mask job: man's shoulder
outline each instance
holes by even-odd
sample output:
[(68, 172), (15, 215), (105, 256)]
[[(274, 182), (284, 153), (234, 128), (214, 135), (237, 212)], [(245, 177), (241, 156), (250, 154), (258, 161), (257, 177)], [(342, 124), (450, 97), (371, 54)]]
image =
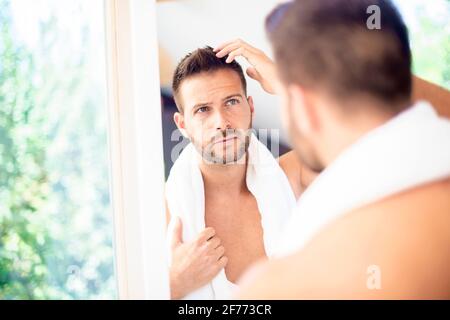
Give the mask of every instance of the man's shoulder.
[(295, 170), (298, 172), (301, 166), (298, 158), (293, 150), (291, 150), (282, 155), (278, 158), (278, 161), (280, 166), (286, 174), (290, 173)]
[[(369, 248), (382, 257), (399, 261), (403, 260), (411, 262), (421, 260), (421, 262), (439, 260), (446, 251), (446, 259), (450, 259), (450, 253), (447, 249), (450, 244), (450, 177), (442, 180), (433, 182), (406, 190), (352, 211), (344, 215), (326, 228), (316, 238), (330, 239), (337, 240), (343, 247), (356, 249), (355, 254), (361, 254), (360, 249)], [(396, 252), (397, 258), (389, 256), (391, 252)], [(355, 247), (354, 241), (359, 241)]]
[[(405, 191), (348, 213), (328, 225), (312, 238), (303, 249), (287, 257), (272, 262), (258, 269), (258, 274), (245, 287), (240, 297), (251, 298), (293, 298), (358, 299), (435, 298), (450, 297), (450, 282), (441, 280), (449, 278), (450, 253), (448, 249), (450, 245), (450, 178)], [(380, 276), (380, 288), (374, 290), (370, 288), (372, 276)], [(257, 286), (264, 282), (265, 291)]]
[(300, 161), (296, 155), (294, 151), (289, 151), (277, 159), (281, 168), (287, 177), (293, 191), (297, 199), (301, 193), (301, 165)]
[(407, 219), (409, 220), (412, 216), (416, 216), (421, 219), (426, 220), (433, 224), (434, 218), (450, 219), (450, 177), (406, 190), (360, 208), (354, 210), (347, 215), (359, 216), (363, 219), (375, 218), (377, 215), (386, 216), (393, 222), (402, 222)]

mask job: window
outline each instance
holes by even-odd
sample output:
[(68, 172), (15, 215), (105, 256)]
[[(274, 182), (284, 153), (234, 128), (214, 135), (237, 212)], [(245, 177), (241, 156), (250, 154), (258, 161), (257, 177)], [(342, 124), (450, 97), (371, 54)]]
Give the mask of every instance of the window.
[(165, 221), (163, 199), (164, 170), (163, 166), (156, 36), (154, 13), (155, 0), (74, 0), (69, 2), (56, 0), (0, 0), (0, 299), (57, 299), (168, 298), (168, 279), (165, 255)]
[(410, 35), (411, 46), (413, 54), (413, 69), (414, 73), (423, 78), (446, 88), (450, 89), (450, 7), (450, 2), (446, 0), (433, 0), (429, 1), (415, 0), (402, 1), (400, 0), (394, 0), (403, 16), (409, 29)]
[(0, 0), (0, 299), (65, 299), (116, 298), (117, 294), (114, 272), (113, 230), (109, 181), (107, 133), (104, 9), (101, 1), (78, 0), (66, 2), (54, 1)]

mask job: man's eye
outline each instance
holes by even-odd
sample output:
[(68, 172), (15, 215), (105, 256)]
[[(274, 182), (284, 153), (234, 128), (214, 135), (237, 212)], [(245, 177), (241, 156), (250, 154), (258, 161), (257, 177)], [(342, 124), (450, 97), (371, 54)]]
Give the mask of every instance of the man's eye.
[(229, 99), (231, 100), (227, 100), (226, 104), (227, 106), (239, 104), (240, 101), (237, 99)]
[(207, 111), (208, 111), (208, 107), (204, 106), (205, 107), (201, 107), (196, 110), (196, 113), (203, 113)]

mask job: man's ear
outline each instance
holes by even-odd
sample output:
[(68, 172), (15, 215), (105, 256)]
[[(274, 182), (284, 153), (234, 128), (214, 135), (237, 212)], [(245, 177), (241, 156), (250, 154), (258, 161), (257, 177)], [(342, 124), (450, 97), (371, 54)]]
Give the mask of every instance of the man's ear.
[(251, 111), (253, 117), (254, 110), (254, 106), (253, 99), (250, 95), (249, 97), (248, 95), (247, 100), (250, 107), (250, 111)]
[(310, 135), (316, 133), (318, 129), (318, 114), (314, 103), (308, 92), (303, 88), (295, 84), (293, 84), (288, 87), (288, 93), (290, 102), (289, 105), (289, 109), (290, 116), (292, 116), (295, 124), (300, 132), (305, 135)]
[(179, 112), (175, 112), (173, 118), (174, 116), (174, 121), (179, 130), (182, 134), (184, 137), (188, 138), (185, 127), (184, 115)]

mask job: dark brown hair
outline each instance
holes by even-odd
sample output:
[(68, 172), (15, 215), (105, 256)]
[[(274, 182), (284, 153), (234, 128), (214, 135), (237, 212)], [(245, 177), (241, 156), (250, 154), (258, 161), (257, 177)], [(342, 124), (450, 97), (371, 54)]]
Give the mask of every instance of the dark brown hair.
[(174, 97), (177, 107), (180, 112), (183, 112), (183, 108), (178, 98), (179, 91), (182, 81), (191, 76), (199, 74), (203, 72), (212, 72), (223, 69), (231, 70), (235, 72), (239, 75), (243, 89), (245, 94), (247, 94), (247, 86), (245, 77), (241, 66), (235, 60), (230, 63), (226, 63), (226, 57), (220, 58), (216, 57), (216, 54), (211, 47), (207, 46), (206, 47), (198, 49), (186, 55), (179, 63), (176, 68), (173, 76), (172, 87)]
[[(412, 83), (411, 66), (411, 55), (407, 29), (399, 13), (390, 0), (298, 0), (282, 4), (275, 8), (266, 19), (266, 30), (273, 47), (281, 78), (288, 83), (295, 83), (305, 87), (322, 89), (341, 101), (363, 94), (381, 102), (395, 112), (410, 100)], [(370, 30), (366, 24), (370, 14), (366, 12), (371, 5), (379, 6), (381, 14), (381, 29)]]

